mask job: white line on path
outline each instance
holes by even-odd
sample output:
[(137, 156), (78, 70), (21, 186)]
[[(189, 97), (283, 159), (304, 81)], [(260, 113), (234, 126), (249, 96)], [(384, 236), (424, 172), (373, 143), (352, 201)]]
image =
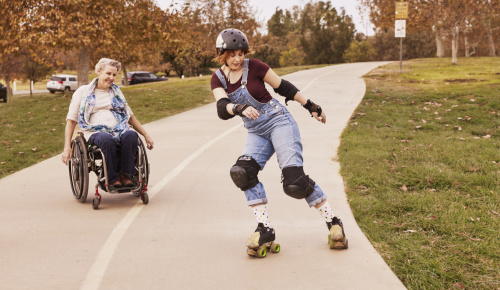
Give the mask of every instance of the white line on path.
[[(98, 254), (81, 287), (82, 290), (90, 290), (99, 289), (101, 281), (119, 243), (132, 223), (144, 207), (143, 203), (138, 203), (131, 208), (117, 226), (113, 230), (106, 242)], [(148, 192), (150, 200), (166, 185), (171, 181), (191, 163), (195, 159), (215, 143), (224, 137), (241, 127), (243, 124), (241, 123), (218, 136), (208, 142), (193, 153), (184, 160), (159, 182)], [(334, 72), (338, 70), (334, 70), (317, 77), (307, 84), (302, 90), (302, 93), (318, 79)]]

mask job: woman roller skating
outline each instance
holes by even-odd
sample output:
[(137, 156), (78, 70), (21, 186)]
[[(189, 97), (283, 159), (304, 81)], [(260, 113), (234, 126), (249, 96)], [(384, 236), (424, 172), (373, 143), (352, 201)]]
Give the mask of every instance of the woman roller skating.
[(274, 87), (274, 91), (285, 98), (285, 105), (289, 101), (297, 101), (314, 117), (322, 123), (326, 123), (326, 117), (320, 106), (309, 100), (291, 83), (281, 78), (266, 64), (258, 60), (245, 58), (249, 52), (249, 43), (244, 33), (236, 29), (226, 29), (219, 34), (216, 41), (217, 60), (222, 66), (211, 77), (211, 87), (217, 103), (217, 111), (219, 118), (225, 120), (238, 116), (242, 117), (248, 136), (242, 154), (230, 170), (230, 175), (233, 181), (245, 194), (248, 204), (253, 210), (257, 223), (257, 228), (247, 241), (248, 254), (262, 257), (266, 255), (266, 247), (274, 252), (279, 252), (279, 245), (273, 243), (275, 239), (275, 231), (272, 227), (266, 208), (267, 200), (263, 184), (258, 181), (258, 174), (275, 152), (282, 174), (283, 189), (286, 194), (297, 199), (305, 199), (309, 206), (317, 209), (325, 220), (329, 231), (329, 248), (347, 248), (347, 241), (341, 220), (334, 215), (326, 196), (318, 185), (304, 173), (301, 140), (297, 124), (284, 105), (272, 97), (265, 87), (265, 82)]

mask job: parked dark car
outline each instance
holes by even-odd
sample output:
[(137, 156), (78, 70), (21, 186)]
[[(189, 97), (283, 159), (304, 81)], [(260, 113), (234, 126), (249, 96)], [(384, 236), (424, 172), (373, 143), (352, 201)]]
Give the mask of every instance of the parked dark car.
[(4, 100), (2, 101), (7, 102), (7, 87), (2, 85), (0, 82), (0, 100)]
[[(128, 82), (130, 85), (142, 83), (154, 82), (161, 81), (165, 81), (169, 79), (164, 77), (159, 77), (153, 73), (152, 73), (145, 71), (137, 71), (133, 72), (127, 72)], [(122, 78), (122, 85), (126, 84), (125, 83), (124, 78)]]

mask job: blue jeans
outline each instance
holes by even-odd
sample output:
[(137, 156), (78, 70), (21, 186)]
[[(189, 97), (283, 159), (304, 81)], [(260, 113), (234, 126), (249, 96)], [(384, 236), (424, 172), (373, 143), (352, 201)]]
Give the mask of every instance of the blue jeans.
[[(121, 136), (120, 142), (115, 143), (112, 136), (110, 134), (102, 132), (95, 133), (89, 137), (89, 144), (98, 146), (104, 154), (106, 161), (108, 180), (110, 184), (119, 179), (119, 173), (123, 173), (129, 177), (135, 175), (136, 171), (135, 166), (135, 161), (134, 157), (138, 147), (138, 135), (135, 131), (129, 130), (124, 133)], [(117, 147), (120, 147), (120, 158), (117, 158)]]
[[(267, 162), (275, 152), (276, 153), (280, 169), (294, 166), (303, 167), (302, 146), (298, 126), (292, 116), (284, 106), (273, 99), (267, 103), (259, 110), (260, 115), (258, 119), (254, 120), (243, 118), (248, 131), (248, 136), (243, 151), (242, 155), (251, 156), (255, 159), (260, 166), (262, 171)], [(268, 202), (263, 184), (259, 182), (256, 186), (245, 191), (248, 206)], [(306, 200), (309, 206), (314, 206), (326, 199), (326, 196), (316, 183), (314, 191)]]
[[(292, 116), (284, 106), (274, 98), (266, 103), (261, 103), (252, 97), (247, 88), (247, 79), (249, 71), (248, 64), (248, 59), (245, 58), (242, 79), (242, 86), (235, 91), (227, 95), (230, 101), (236, 104), (243, 105), (250, 105), (259, 111), (259, 117), (254, 120), (243, 117), (244, 124), (248, 131), (248, 136), (242, 155), (253, 157), (263, 170), (264, 166), (274, 153), (276, 153), (280, 169), (296, 166), (297, 167), (303, 167), (302, 146), (298, 127)], [(268, 202), (263, 185), (259, 182), (257, 185), (244, 191), (249, 206)], [(309, 206), (312, 207), (326, 200), (326, 196), (316, 183), (313, 192), (306, 200)], [(220, 70), (217, 70), (216, 73), (227, 92), (227, 85), (225, 79)]]

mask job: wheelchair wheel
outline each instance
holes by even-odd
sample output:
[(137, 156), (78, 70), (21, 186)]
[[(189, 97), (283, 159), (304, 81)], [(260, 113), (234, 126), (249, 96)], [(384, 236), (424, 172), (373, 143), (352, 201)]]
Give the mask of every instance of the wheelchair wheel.
[(146, 197), (141, 196), (141, 191), (145, 190), (147, 191), (148, 180), (149, 178), (149, 165), (145, 145), (139, 137), (139, 147), (136, 156), (136, 170), (141, 173), (138, 180), (141, 180), (139, 190), (133, 192), (134, 196), (142, 198), (144, 204), (148, 203), (149, 199), (146, 192), (145, 193)]
[(71, 186), (75, 199), (76, 199), (83, 203), (85, 202), (88, 194), (89, 174), (87, 151), (84, 140), (78, 135), (72, 142), (72, 156), (69, 161), (69, 173)]

